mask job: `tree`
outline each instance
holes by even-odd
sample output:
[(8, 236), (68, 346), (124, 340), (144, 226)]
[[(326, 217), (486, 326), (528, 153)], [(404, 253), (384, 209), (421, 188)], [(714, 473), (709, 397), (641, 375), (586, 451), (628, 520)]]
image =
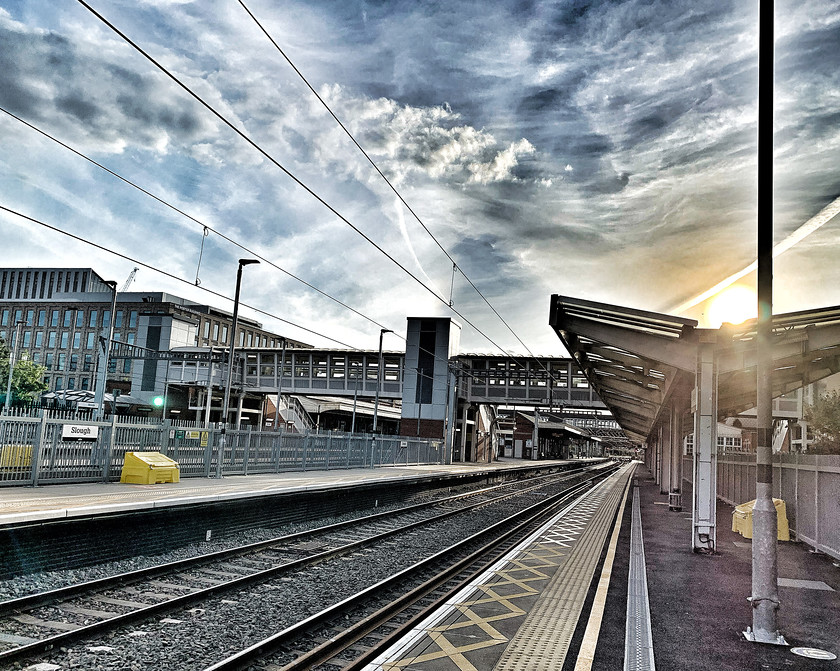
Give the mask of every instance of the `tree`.
[(815, 438), (813, 445), (814, 452), (825, 454), (840, 454), (840, 395), (836, 390), (831, 392), (820, 395), (813, 404), (805, 409), (804, 418), (814, 432)]
[[(18, 354), (18, 358), (15, 364), (12, 376), (12, 402), (19, 402), (30, 403), (42, 392), (47, 390), (48, 386), (43, 380), (46, 370), (44, 366), (35, 363), (30, 360), (28, 352), (24, 350)], [(10, 350), (4, 340), (0, 339), (0, 397), (5, 404), (6, 387), (8, 383), (9, 365), (9, 358)]]

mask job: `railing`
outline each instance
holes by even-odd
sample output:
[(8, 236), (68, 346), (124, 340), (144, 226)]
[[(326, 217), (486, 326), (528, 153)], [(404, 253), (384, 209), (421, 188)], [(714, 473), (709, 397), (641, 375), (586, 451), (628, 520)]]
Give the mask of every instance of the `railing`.
[[(219, 455), (218, 442), (219, 429), (206, 427), (190, 422), (166, 420), (153, 422), (150, 418), (129, 418), (114, 416), (105, 421), (57, 418), (45, 412), (37, 416), (22, 417), (0, 416), (0, 486), (38, 485), (79, 482), (118, 482), (127, 452), (158, 451), (179, 462), (181, 477), (210, 477), (219, 471), (225, 475), (242, 475), (288, 471), (322, 470), (444, 463), (444, 442), (424, 439), (360, 434), (238, 430), (227, 429), (224, 453)], [(96, 439), (82, 440), (66, 437), (71, 425), (90, 427)]]
[[(796, 539), (805, 543), (840, 560), (840, 526), (837, 522), (838, 493), (840, 489), (840, 455), (824, 455), (793, 453), (774, 453), (773, 458), (773, 496), (785, 501), (789, 526)], [(717, 496), (733, 506), (755, 499), (756, 465), (755, 453), (720, 452), (717, 456)], [(692, 471), (691, 454), (684, 457), (683, 468), (684, 476), (690, 479)]]

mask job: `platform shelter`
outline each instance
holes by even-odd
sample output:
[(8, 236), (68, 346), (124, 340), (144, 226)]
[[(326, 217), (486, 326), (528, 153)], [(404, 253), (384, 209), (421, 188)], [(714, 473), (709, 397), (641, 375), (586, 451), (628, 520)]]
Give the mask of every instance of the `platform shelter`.
[[(648, 445), (647, 460), (669, 498), (670, 509), (681, 510), (682, 454), (683, 437), (694, 433), (693, 469), (692, 548), (697, 551), (716, 550), (716, 482), (717, 422), (756, 406), (756, 319), (736, 325), (725, 324), (718, 329), (699, 328), (695, 320), (562, 296), (552, 295), (549, 322), (624, 432)], [(775, 398), (840, 371), (840, 306), (773, 316), (773, 394)]]

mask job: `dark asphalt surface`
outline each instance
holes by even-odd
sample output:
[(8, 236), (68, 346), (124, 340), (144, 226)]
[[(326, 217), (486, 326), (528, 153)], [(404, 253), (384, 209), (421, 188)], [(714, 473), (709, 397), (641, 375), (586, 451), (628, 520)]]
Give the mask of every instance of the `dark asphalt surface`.
[[(779, 578), (822, 581), (836, 591), (780, 587), (779, 629), (791, 647), (749, 643), (741, 633), (753, 622), (750, 604), (752, 562), (750, 541), (731, 531), (732, 507), (718, 500), (717, 510), (717, 554), (695, 554), (690, 550), (691, 528), (691, 491), (683, 491), (683, 512), (669, 512), (667, 495), (661, 494), (650, 473), (640, 464), (633, 481), (639, 488), (656, 668), (662, 671), (701, 670), (722, 671), (795, 669), (829, 671), (840, 669), (840, 661), (811, 660), (792, 654), (791, 648), (797, 646), (817, 648), (840, 655), (840, 568), (830, 556), (812, 552), (805, 543), (779, 542), (778, 547)], [(593, 668), (610, 671), (623, 669), (623, 659), (631, 503), (628, 499), (601, 634)]]

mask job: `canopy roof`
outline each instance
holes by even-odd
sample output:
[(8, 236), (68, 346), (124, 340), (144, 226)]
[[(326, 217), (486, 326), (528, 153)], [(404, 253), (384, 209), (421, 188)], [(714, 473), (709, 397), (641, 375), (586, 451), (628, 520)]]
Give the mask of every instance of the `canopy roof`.
[[(695, 378), (699, 345), (706, 344), (714, 346), (718, 377), (718, 418), (737, 414), (756, 405), (756, 319), (737, 325), (724, 324), (720, 329), (699, 329), (695, 320), (555, 295), (551, 299), (550, 324), (623, 430), (639, 441), (647, 440), (662, 409), (677, 398), (687, 408)], [(773, 316), (773, 394), (778, 396), (840, 371), (840, 306)]]

